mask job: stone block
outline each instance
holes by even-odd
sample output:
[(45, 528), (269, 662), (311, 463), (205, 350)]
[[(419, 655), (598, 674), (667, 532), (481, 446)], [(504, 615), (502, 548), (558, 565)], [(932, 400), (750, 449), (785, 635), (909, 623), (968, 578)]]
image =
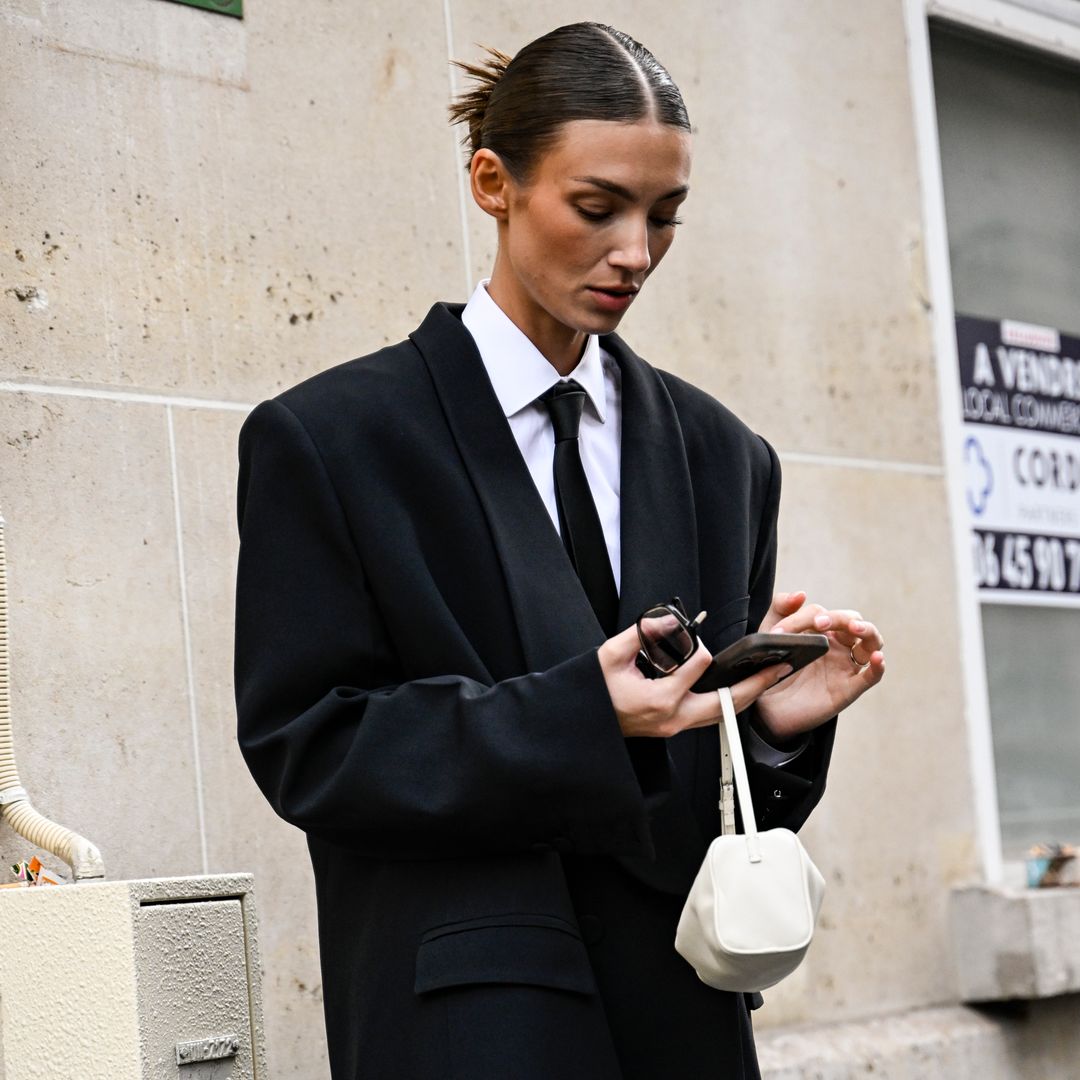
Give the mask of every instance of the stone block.
[(1012, 889), (973, 885), (952, 890), (949, 911), (950, 932), (960, 998), (965, 1001), (982, 1002), (1041, 998), (1080, 993), (1080, 888)]
[(1074, 998), (1041, 1003), (1023, 1015), (990, 1014), (958, 1006), (916, 1009), (852, 1022), (769, 1032), (758, 1038), (758, 1054), (763, 1080), (862, 1080), (871, 1075), (877, 1080), (1013, 1080), (1020, 1077), (1042, 1080), (1074, 1080), (1080, 1047), (1080, 1000)]

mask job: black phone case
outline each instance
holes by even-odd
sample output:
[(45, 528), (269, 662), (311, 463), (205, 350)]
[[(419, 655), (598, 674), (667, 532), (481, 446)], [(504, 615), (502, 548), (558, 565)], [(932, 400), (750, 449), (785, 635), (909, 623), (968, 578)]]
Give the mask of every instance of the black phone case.
[(743, 637), (714, 656), (711, 664), (691, 689), (695, 692), (707, 692), (736, 683), (767, 667), (788, 662), (795, 672), (827, 652), (829, 640), (825, 635), (804, 633), (790, 634), (755, 633)]

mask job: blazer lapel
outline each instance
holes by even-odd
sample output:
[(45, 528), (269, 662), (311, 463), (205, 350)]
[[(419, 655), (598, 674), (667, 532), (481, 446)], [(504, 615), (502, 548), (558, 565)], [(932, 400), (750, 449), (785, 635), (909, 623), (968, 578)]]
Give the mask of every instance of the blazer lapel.
[(621, 546), (622, 554), (619, 627), (631, 625), (645, 608), (679, 595), (693, 617), (700, 597), (696, 519), (690, 475), (679, 421), (672, 400), (658, 374), (613, 334), (602, 338), (602, 345), (618, 362), (622, 378), (621, 517)]
[[(645, 608), (678, 595), (692, 617), (701, 601), (695, 504), (682, 431), (671, 397), (659, 375), (614, 335), (602, 338), (603, 347), (617, 359), (622, 377), (621, 519), (622, 579), (619, 614), (621, 626), (630, 625)], [(677, 778), (664, 798), (650, 806), (650, 829), (659, 858), (619, 857), (619, 861), (628, 872), (650, 886), (679, 895), (686, 893), (699, 866), (704, 840), (685, 793), (691, 790), (697, 741), (692, 731), (665, 741), (650, 739), (629, 740), (628, 747), (641, 768), (655, 771), (654, 755), (665, 753)]]
[(605, 637), (518, 448), (470, 333), (459, 320), (463, 305), (436, 304), (411, 338), (426, 362), (455, 441), (486, 516), (501, 561), (528, 671), (542, 671), (602, 643)]

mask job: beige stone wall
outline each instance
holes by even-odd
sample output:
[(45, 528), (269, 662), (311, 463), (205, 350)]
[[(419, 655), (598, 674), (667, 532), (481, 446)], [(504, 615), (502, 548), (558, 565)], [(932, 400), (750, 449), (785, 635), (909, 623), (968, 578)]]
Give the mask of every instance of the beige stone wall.
[[(624, 327), (637, 351), (713, 391), (779, 447), (786, 469), (780, 585), (861, 609), (885, 628), (891, 668), (886, 685), (843, 717), (828, 793), (805, 835), (829, 882), (820, 938), (800, 972), (770, 996), (760, 1024), (857, 1018), (952, 998), (943, 904), (950, 884), (975, 874), (973, 806), (957, 666), (955, 600), (923, 264), (918, 182), (900, 0), (698, 4), (654, 0), (512, 3), (249, 0), (243, 22), (156, 0), (0, 0), (0, 506), (8, 524), (16, 722), (22, 769), (40, 807), (83, 831), (101, 846), (111, 877), (253, 870), (258, 884), (270, 1066), (278, 1079), (326, 1076), (312, 891), (302, 837), (268, 811), (234, 748), (230, 657), (235, 437), (247, 406), (313, 372), (404, 336), (436, 298), (458, 300), (491, 263), (492, 229), (473, 207), (462, 225), (455, 137), (444, 124), (449, 56), (472, 57), (477, 40), (512, 51), (543, 30), (585, 16), (610, 20), (651, 46), (682, 85), (697, 132), (693, 190), (678, 243)], [(1, 830), (0, 863), (26, 850)]]

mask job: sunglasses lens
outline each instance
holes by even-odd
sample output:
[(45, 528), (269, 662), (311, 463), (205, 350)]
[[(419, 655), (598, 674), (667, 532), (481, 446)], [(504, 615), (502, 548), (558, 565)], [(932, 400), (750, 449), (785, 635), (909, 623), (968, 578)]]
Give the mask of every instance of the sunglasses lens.
[(655, 667), (667, 675), (688, 659), (694, 650), (694, 642), (690, 634), (674, 615), (666, 607), (656, 607), (645, 612), (639, 621), (639, 634), (643, 650)]

